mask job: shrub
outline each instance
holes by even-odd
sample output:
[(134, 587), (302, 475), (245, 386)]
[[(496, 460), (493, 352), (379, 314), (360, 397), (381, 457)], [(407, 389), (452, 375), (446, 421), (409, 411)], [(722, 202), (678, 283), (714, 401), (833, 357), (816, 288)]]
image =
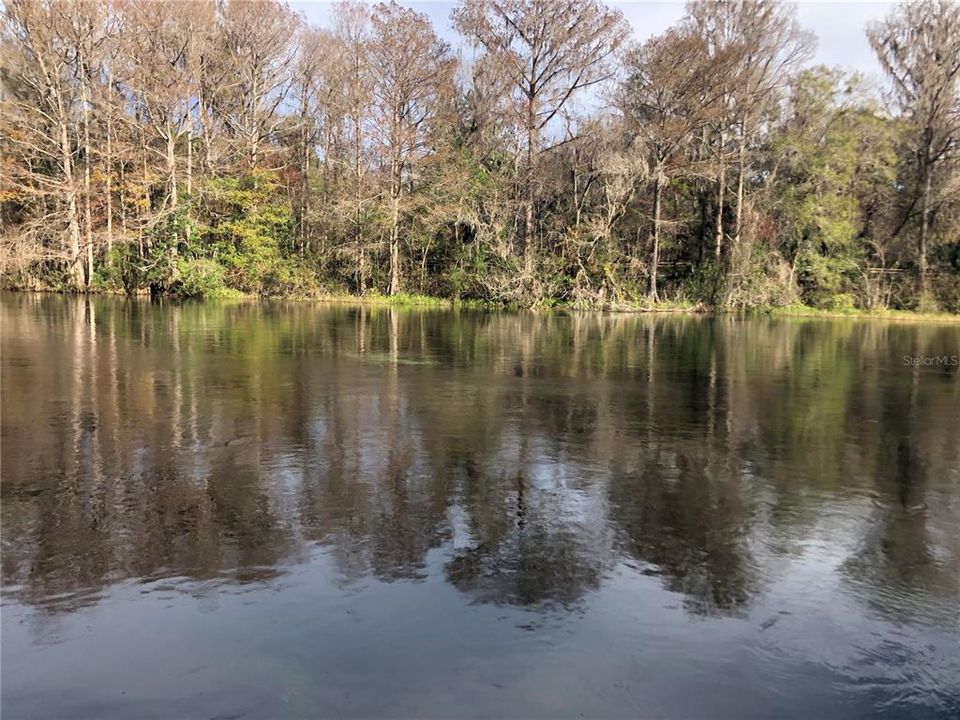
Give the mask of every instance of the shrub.
[(177, 263), (178, 271), (178, 280), (173, 289), (176, 294), (186, 297), (219, 297), (224, 296), (226, 289), (224, 268), (212, 259), (206, 258), (180, 258)]

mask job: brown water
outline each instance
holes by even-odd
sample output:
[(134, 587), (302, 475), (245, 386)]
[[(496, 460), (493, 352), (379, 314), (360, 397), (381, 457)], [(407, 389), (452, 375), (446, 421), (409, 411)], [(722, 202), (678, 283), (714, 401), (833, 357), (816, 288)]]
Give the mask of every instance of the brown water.
[(960, 706), (960, 367), (909, 359), (960, 355), (960, 327), (872, 322), (641, 316), (502, 314), (289, 304), (157, 304), (51, 296), (7, 295), (0, 298), (2, 391), (2, 718), (614, 717), (619, 718), (958, 718)]

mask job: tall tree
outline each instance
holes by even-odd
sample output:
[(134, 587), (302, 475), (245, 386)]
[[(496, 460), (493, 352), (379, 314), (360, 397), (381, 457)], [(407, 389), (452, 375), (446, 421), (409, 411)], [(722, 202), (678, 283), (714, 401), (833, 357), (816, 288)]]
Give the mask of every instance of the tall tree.
[(895, 182), (895, 153), (892, 133), (883, 131), (883, 119), (871, 98), (862, 89), (861, 77), (846, 77), (841, 71), (821, 66), (803, 71), (792, 81), (789, 96), (771, 142), (768, 164), (764, 168), (771, 182), (769, 210), (775, 215), (781, 251), (791, 265), (785, 293), (792, 293), (796, 284), (802, 301), (825, 307), (845, 301), (864, 275), (865, 257), (872, 249), (869, 239), (875, 210), (875, 198)]
[(940, 170), (960, 152), (960, 4), (947, 0), (924, 0), (898, 5), (885, 20), (870, 27), (868, 37), (892, 86), (893, 101), (910, 123), (909, 149), (916, 162), (916, 188), (908, 212), (908, 217), (920, 200), (920, 227), (917, 250), (917, 265), (921, 297), (924, 302), (929, 291), (928, 274), (928, 259), (931, 218), (935, 200), (934, 182)]
[(162, 158), (167, 184), (163, 205), (171, 209), (176, 207), (179, 193), (177, 147), (183, 137), (189, 135), (196, 110), (193, 88), (191, 55), (196, 46), (195, 30), (199, 13), (203, 11), (203, 4), (159, 0), (150, 3), (129, 3), (124, 6), (128, 64), (123, 78), (126, 90), (139, 106), (142, 120), (150, 125), (151, 132), (159, 141), (158, 155)]
[(490, 63), (509, 80), (514, 100), (515, 119), (521, 134), (523, 152), (522, 171), (523, 241), (521, 250), (528, 274), (532, 271), (534, 244), (534, 210), (536, 199), (536, 162), (544, 147), (544, 134), (550, 124), (577, 94), (610, 78), (613, 71), (613, 56), (628, 36), (628, 28), (620, 12), (606, 7), (598, 0), (466, 0), (452, 13), (456, 28), (484, 50)]
[(738, 247), (742, 233), (744, 196), (750, 138), (762, 109), (777, 99), (778, 91), (785, 87), (790, 71), (808, 57), (812, 44), (811, 37), (799, 29), (794, 8), (776, 0), (726, 0), (708, 3), (689, 2), (686, 24), (706, 42), (708, 52), (720, 71), (714, 79), (719, 91), (711, 103), (716, 107), (713, 144), (717, 165), (717, 188), (714, 229), (714, 252), (716, 259), (720, 259), (728, 232), (725, 228), (724, 216), (730, 159), (734, 155), (737, 168), (737, 187), (734, 205), (734, 246)]
[(630, 129), (636, 136), (649, 159), (652, 190), (651, 248), (649, 278), (649, 295), (654, 300), (658, 299), (657, 277), (659, 264), (662, 218), (662, 194), (669, 184), (672, 175), (683, 172), (684, 154), (706, 120), (703, 110), (718, 100), (713, 94), (719, 91), (719, 86), (715, 81), (716, 65), (710, 62), (702, 35), (680, 28), (655, 37), (630, 53), (627, 62), (627, 77), (621, 92), (621, 104)]
[(389, 289), (391, 295), (398, 293), (401, 286), (400, 255), (400, 209), (405, 187), (412, 186), (420, 161), (429, 148), (429, 135), (434, 129), (431, 124), (443, 102), (449, 99), (453, 65), (448, 46), (439, 39), (426, 16), (393, 3), (376, 6), (372, 20), (373, 39), (371, 53), (371, 66), (376, 113), (375, 122), (387, 175), (389, 202)]
[(15, 42), (10, 68), (12, 75), (6, 82), (14, 91), (5, 104), (12, 125), (8, 131), (21, 161), (18, 165), (15, 181), (28, 204), (35, 204), (37, 220), (26, 225), (20, 230), (41, 246), (54, 246), (51, 237), (63, 240), (57, 253), (67, 267), (68, 284), (78, 289), (85, 282), (81, 249), (80, 188), (77, 175), (76, 110), (82, 99), (80, 88), (75, 80), (79, 73), (73, 21), (75, 12), (81, 9), (77, 3), (39, 0), (13, 0), (5, 4), (3, 12), (4, 30)]
[(221, 21), (221, 47), (234, 71), (215, 97), (215, 107), (235, 138), (249, 167), (254, 169), (261, 159), (263, 146), (271, 141), (283, 121), (283, 116), (279, 110), (288, 97), (293, 75), (291, 71), (296, 58), (296, 47), (293, 42), (299, 27), (299, 19), (286, 6), (276, 2), (251, 2), (243, 0), (233, 0), (225, 5)]
[(323, 69), (329, 61), (328, 55), (331, 47), (329, 34), (309, 27), (303, 27), (298, 38), (299, 51), (294, 71), (293, 90), (297, 104), (297, 115), (296, 120), (298, 140), (296, 151), (296, 160), (299, 173), (299, 184), (296, 190), (296, 213), (298, 250), (303, 254), (309, 249), (310, 224), (309, 220), (311, 203), (310, 178), (311, 166), (316, 154), (316, 145), (321, 136), (326, 119), (319, 106), (325, 90)]
[(367, 200), (368, 169), (371, 105), (371, 82), (370, 57), (371, 20), (369, 8), (361, 3), (347, 0), (336, 5), (333, 34), (336, 39), (339, 67), (334, 71), (339, 78), (340, 90), (337, 95), (340, 106), (339, 112), (344, 122), (343, 135), (346, 143), (344, 160), (351, 171), (352, 199), (350, 211), (353, 242), (355, 288), (360, 295), (365, 294), (368, 273), (364, 229)]

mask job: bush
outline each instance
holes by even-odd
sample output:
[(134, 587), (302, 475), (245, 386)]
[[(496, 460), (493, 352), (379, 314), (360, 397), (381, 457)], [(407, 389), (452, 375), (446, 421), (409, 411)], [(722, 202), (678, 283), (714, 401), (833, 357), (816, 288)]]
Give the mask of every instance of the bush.
[(222, 297), (227, 290), (225, 282), (225, 272), (223, 267), (213, 260), (208, 258), (180, 258), (177, 263), (178, 271), (178, 281), (172, 289), (174, 293), (186, 297)]
[(824, 300), (820, 306), (828, 310), (836, 312), (852, 312), (856, 310), (856, 301), (854, 296), (849, 293), (837, 293)]
[(288, 292), (295, 283), (296, 259), (287, 256), (285, 252), (290, 246), (293, 217), (286, 199), (280, 191), (279, 180), (273, 171), (256, 170), (238, 178), (213, 179), (205, 190), (206, 204), (211, 210), (211, 222), (202, 231), (203, 238), (216, 254), (226, 269), (226, 279), (231, 287), (261, 295), (270, 295)]

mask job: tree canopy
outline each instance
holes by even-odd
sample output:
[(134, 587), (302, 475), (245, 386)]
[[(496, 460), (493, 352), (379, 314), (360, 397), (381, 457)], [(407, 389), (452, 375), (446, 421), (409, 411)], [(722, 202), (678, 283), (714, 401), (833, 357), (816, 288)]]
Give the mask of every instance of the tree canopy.
[(155, 0), (8, 0), (3, 9), (0, 42), (0, 275), (10, 287), (212, 295), (237, 291), (267, 295), (415, 293), (533, 305), (558, 302), (611, 307), (666, 301), (734, 308), (802, 303), (823, 308), (960, 309), (960, 6), (944, 0), (900, 4), (866, 32), (886, 79), (879, 89), (860, 76), (809, 64), (814, 39), (799, 26), (793, 6), (767, 0), (691, 3), (675, 27), (638, 44), (620, 12), (598, 1), (462, 0), (450, 16), (461, 42), (448, 46), (426, 15), (396, 3), (334, 5), (329, 26), (317, 29), (278, 0)]

